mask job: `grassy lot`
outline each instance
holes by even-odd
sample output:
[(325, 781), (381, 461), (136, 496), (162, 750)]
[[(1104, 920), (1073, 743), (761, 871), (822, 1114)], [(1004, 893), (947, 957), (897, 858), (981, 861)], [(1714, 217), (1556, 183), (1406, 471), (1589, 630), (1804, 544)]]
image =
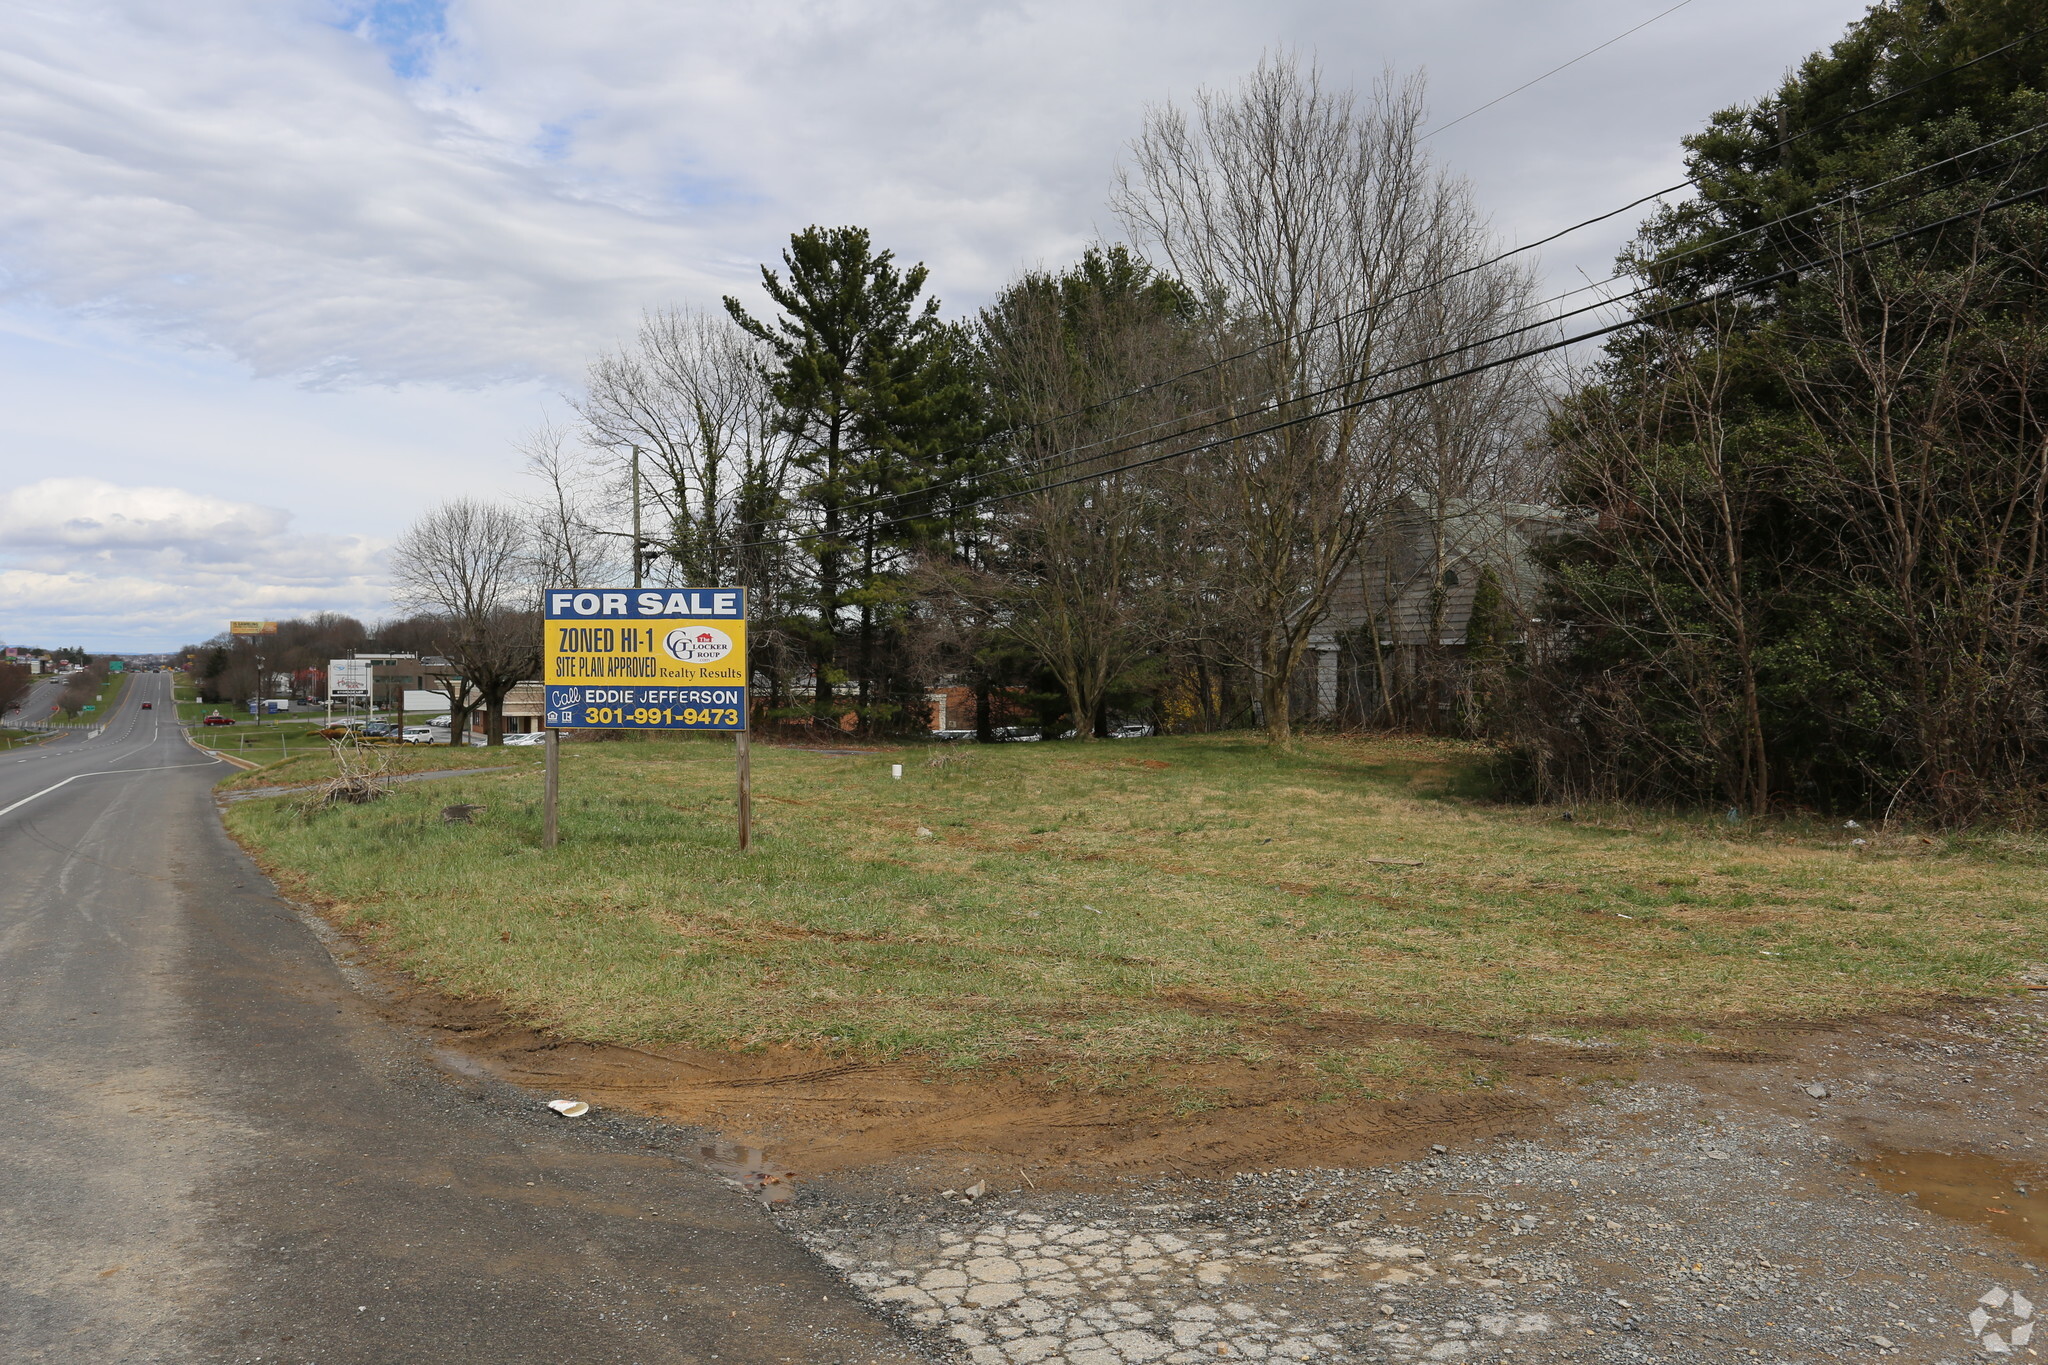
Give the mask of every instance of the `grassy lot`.
[[(1277, 1048), (1366, 1091), (1411, 1064), (1399, 1030), (1704, 1042), (1717, 1024), (1838, 1015), (1999, 991), (2048, 950), (2039, 843), (1939, 841), (1818, 826), (1750, 828), (1646, 815), (1505, 808), (1483, 801), (1480, 756), (1451, 743), (1313, 740), (1290, 757), (1242, 736), (1103, 743), (913, 749), (856, 758), (757, 748), (755, 852), (734, 851), (730, 743), (703, 741), (565, 745), (562, 847), (540, 852), (537, 750), (408, 752), (394, 760), (411, 769), (513, 763), (517, 770), (401, 787), (381, 803), (306, 814), (294, 797), (244, 802), (227, 819), (294, 893), (313, 898), (444, 991), (501, 1001), (520, 1017), (585, 1040), (726, 1046), (784, 1042), (965, 1067), (1011, 1059), (1129, 1077), (1168, 1062), (1269, 1058)], [(243, 786), (319, 776), (325, 760), (305, 759), (236, 780)], [(475, 826), (443, 825), (436, 812), (457, 800), (489, 806)], [(1369, 1022), (1394, 1031), (1371, 1044), (1336, 1043)]]
[[(217, 710), (226, 715), (237, 715), (235, 708), (225, 703), (217, 704), (200, 702), (197, 698), (197, 689), (187, 674), (177, 672), (173, 677), (173, 691), (178, 718), (181, 722), (195, 723), (206, 715)], [(237, 719), (246, 720), (245, 711)]]
[(257, 726), (244, 717), (234, 726), (209, 727), (195, 724), (190, 728), (193, 738), (203, 746), (260, 763), (268, 764), (305, 754), (326, 755), (329, 743), (316, 735), (323, 723), (318, 717), (309, 722), (295, 718), (284, 724), (284, 717), (266, 717), (263, 726)]
[[(324, 714), (265, 715), (260, 726), (245, 707), (200, 702), (187, 676), (179, 673), (173, 681), (179, 719), (191, 727), (192, 737), (203, 746), (267, 765), (303, 754), (326, 753), (326, 742), (315, 734), (328, 723)], [(205, 717), (216, 712), (234, 718), (235, 725), (208, 727), (198, 723)], [(380, 713), (380, 718), (389, 718), (388, 713)]]

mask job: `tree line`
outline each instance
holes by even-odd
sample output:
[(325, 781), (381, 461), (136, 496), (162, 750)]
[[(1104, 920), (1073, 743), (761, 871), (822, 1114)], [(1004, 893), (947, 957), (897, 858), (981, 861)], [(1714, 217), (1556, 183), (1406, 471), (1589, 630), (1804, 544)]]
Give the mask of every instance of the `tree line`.
[[(592, 362), (571, 426), (537, 432), (528, 455), (544, 486), (545, 557), (577, 573), (619, 562), (587, 527), (619, 524), (639, 498), (651, 571), (663, 581), (748, 587), (755, 670), (771, 720), (890, 733), (924, 728), (931, 683), (945, 677), (972, 689), (984, 736), (1005, 706), (1029, 705), (1052, 732), (1102, 733), (1114, 713), (1140, 712), (1187, 727), (1259, 723), (1281, 743), (1293, 735), (1301, 660), (1378, 516), (1402, 492), (1429, 487), (1445, 498), (1533, 495), (1541, 485), (1539, 374), (1488, 339), (1528, 309), (1533, 276), (1501, 260), (1467, 183), (1425, 155), (1421, 81), (1390, 77), (1364, 93), (1331, 86), (1311, 64), (1269, 58), (1240, 87), (1151, 112), (1112, 200), (1130, 242), (1092, 246), (1068, 266), (1027, 270), (972, 316), (947, 321), (923, 265), (905, 265), (858, 227), (809, 227), (761, 275), (762, 311), (729, 297), (717, 314), (665, 309), (648, 315), (633, 340)], [(1387, 376), (1438, 383), (1386, 399)], [(1480, 357), (1505, 363), (1460, 377)]]
[[(519, 509), (452, 503), (423, 520), (397, 555), (401, 601), (454, 637), (530, 613), (533, 587), (644, 573), (650, 582), (748, 587), (763, 720), (888, 734), (923, 729), (935, 681), (967, 687), (983, 738), (1021, 706), (1052, 733), (1096, 734), (1127, 713), (1190, 729), (1256, 724), (1280, 744), (1331, 709), (1311, 682), (1345, 611), (1344, 652), (1373, 683), (1358, 723), (1472, 734), (1495, 742), (1523, 790), (1550, 800), (1724, 801), (1740, 815), (1798, 807), (2026, 821), (2042, 810), (2048, 746), (2042, 595), (2048, 584), (2048, 445), (2043, 400), (2043, 43), (2003, 0), (1897, 0), (1877, 7), (1764, 100), (1719, 113), (1687, 143), (1690, 192), (1651, 214), (1621, 258), (1613, 312), (1625, 321), (1589, 359), (1554, 364), (1529, 256), (1502, 252), (1464, 180), (1429, 160), (1421, 82), (1390, 76), (1363, 93), (1331, 85), (1311, 63), (1271, 57), (1239, 85), (1152, 110), (1128, 151), (1110, 202), (1126, 238), (1020, 274), (984, 308), (948, 319), (922, 265), (905, 264), (858, 227), (809, 227), (761, 275), (762, 306), (659, 310), (589, 369), (570, 422), (534, 432), (525, 453), (542, 493)], [(1486, 508), (1548, 511), (1537, 585), (1455, 576), (1456, 522)], [(1411, 647), (1369, 586), (1398, 524), (1423, 568)]]
[(1635, 326), (1618, 335), (1553, 408), (1559, 501), (1584, 509), (1578, 532), (1551, 546), (1551, 650), (1522, 667), (1499, 719), (1535, 792), (1553, 798), (1724, 802), (1739, 815), (1789, 807), (1865, 812), (1916, 811), (1949, 822), (2039, 820), (2048, 790), (2048, 207), (2038, 195), (2047, 182), (2048, 70), (2032, 12), (1993, 0), (1907, 0), (1875, 8), (1829, 51), (1813, 55), (1769, 99), (1722, 113), (1686, 143), (1695, 193), (1649, 219), (1625, 256), (1626, 270), (1647, 289)]

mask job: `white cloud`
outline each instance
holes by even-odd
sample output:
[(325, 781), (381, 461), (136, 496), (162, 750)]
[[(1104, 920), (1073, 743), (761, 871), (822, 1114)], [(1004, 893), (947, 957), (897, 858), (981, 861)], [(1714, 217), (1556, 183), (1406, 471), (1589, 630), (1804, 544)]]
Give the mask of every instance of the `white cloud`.
[[(698, 0), (198, 0), (17, 0), (0, 8), (0, 482), (0, 634), (134, 648), (204, 637), (231, 616), (383, 610), (377, 547), (437, 498), (513, 492), (508, 439), (647, 307), (752, 293), (756, 269), (807, 223), (861, 223), (903, 258), (926, 261), (951, 313), (972, 308), (1023, 266), (1057, 263), (1114, 226), (1103, 205), (1113, 166), (1149, 104), (1238, 79), (1270, 47), (1314, 51), (1332, 79), (1366, 84), (1387, 67), (1429, 69), (1434, 105), (1449, 119), (1657, 13), (1669, 0), (1268, 0), (986, 0), (788, 0), (770, 5)], [(1684, 9), (1435, 139), (1435, 155), (1468, 173), (1502, 233), (1525, 241), (1678, 178), (1679, 140), (1720, 106), (1753, 98), (1863, 11), (1864, 0), (1723, 0)], [(1633, 224), (1630, 214), (1544, 251), (1553, 281), (1601, 274)]]
[[(1532, 6), (1507, 0), (1242, 3), (1237, 0), (1052, 0), (974, 5), (917, 0), (739, 5), (704, 0), (581, 0), (573, 6), (441, 0), (209, 0), (199, 5), (48, 0), (10, 5), (0, 17), (0, 225), (15, 290), (132, 318), (170, 338), (225, 348), (257, 371), (328, 382), (486, 382), (512, 376), (572, 379), (592, 350), (621, 336), (641, 307), (749, 288), (755, 266), (808, 222), (862, 222), (903, 254), (930, 262), (941, 293), (972, 303), (1023, 265), (1062, 258), (1110, 223), (1102, 201), (1113, 163), (1149, 103), (1236, 78), (1276, 44), (1315, 50), (1336, 78), (1368, 82), (1386, 65), (1431, 67), (1438, 108), (1459, 113), (1662, 8), (1653, 0)], [(1800, 7), (1734, 0), (1677, 14), (1448, 134), (1439, 150), (1476, 174), (1504, 226), (1525, 237), (1670, 174), (1678, 138), (1717, 105), (1752, 96), (1861, 7), (1853, 0)], [(1552, 259), (1603, 265), (1625, 221), (1579, 256), (1574, 243)]]
[(130, 550), (175, 550), (211, 555), (229, 546), (280, 534), (289, 520), (288, 512), (206, 496), (168, 487), (124, 487), (93, 478), (50, 478), (0, 494), (0, 542), (16, 548), (56, 546)]
[(17, 642), (56, 644), (91, 636), (95, 648), (159, 649), (212, 636), (230, 619), (302, 615), (324, 610), (379, 615), (384, 605), (382, 545), (364, 538), (294, 533), (284, 511), (166, 487), (124, 486), (93, 478), (52, 478), (0, 492), (0, 601), (6, 604), (6, 634)]

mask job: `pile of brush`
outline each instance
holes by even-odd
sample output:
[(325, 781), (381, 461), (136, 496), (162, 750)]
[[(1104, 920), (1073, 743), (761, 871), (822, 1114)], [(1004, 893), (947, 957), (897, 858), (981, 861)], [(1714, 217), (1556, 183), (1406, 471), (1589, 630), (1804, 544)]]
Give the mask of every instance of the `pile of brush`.
[(316, 787), (300, 805), (305, 814), (343, 804), (366, 804), (380, 799), (387, 794), (393, 780), (391, 769), (391, 750), (379, 747), (368, 747), (337, 741), (330, 745), (337, 766), (337, 775)]

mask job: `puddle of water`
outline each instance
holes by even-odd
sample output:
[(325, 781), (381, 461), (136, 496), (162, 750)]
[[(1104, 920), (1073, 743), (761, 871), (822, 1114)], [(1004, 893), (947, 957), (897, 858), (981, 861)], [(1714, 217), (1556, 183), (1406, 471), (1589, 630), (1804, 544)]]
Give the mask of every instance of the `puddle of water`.
[(762, 1149), (720, 1144), (699, 1147), (700, 1158), (708, 1168), (736, 1182), (767, 1204), (783, 1204), (794, 1197), (797, 1173), (768, 1160)]
[(2048, 1254), (2048, 1170), (1983, 1156), (1881, 1150), (1863, 1162), (1860, 1170), (1882, 1188), (1901, 1194), (1912, 1192), (1918, 1207), (1935, 1214), (1984, 1228), (2026, 1246), (2037, 1254)]

